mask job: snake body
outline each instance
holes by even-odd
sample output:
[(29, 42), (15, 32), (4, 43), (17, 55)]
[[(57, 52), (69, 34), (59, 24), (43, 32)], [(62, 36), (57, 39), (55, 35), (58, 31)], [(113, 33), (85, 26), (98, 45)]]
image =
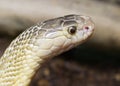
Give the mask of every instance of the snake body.
[(82, 43), (88, 39), (91, 35), (92, 34), (94, 29), (94, 25), (90, 17), (86, 16), (76, 15), (67, 15), (67, 16), (51, 19), (38, 24), (33, 26), (26, 30), (22, 33), (14, 40), (13, 40), (9, 46), (5, 51), (3, 55), (0, 60), (0, 86), (28, 86), (31, 81), (31, 79), (34, 75), (36, 71), (46, 59), (53, 57), (74, 47)]

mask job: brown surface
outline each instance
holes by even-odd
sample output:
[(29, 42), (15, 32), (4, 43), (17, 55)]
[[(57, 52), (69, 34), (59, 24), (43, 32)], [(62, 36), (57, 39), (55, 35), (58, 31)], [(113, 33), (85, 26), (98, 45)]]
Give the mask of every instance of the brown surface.
[(1, 36), (0, 39), (0, 57), (1, 57), (3, 53), (6, 48), (6, 46), (7, 48), (10, 42), (10, 38)]
[(41, 69), (36, 75), (33, 81), (31, 86), (120, 86), (120, 70), (119, 68), (109, 67), (104, 67), (103, 65), (101, 66), (97, 64), (98, 65), (94, 65), (90, 66), (90, 64), (82, 64), (76, 63), (76, 61), (72, 60), (74, 61), (68, 61), (61, 59), (59, 59), (64, 57), (60, 57), (56, 59), (51, 60), (48, 64), (47, 64), (41, 68)]

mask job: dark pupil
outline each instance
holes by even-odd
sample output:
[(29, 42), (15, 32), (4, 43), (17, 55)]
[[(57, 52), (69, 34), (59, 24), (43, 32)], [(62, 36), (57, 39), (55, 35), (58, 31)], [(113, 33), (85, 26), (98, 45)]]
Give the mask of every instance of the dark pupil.
[(76, 31), (76, 26), (71, 26), (69, 29), (69, 33), (72, 34), (74, 34)]

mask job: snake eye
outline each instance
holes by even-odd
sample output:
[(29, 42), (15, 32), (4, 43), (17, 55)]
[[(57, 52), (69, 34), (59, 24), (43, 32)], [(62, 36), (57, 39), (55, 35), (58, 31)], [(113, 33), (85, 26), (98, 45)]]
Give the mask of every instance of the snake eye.
[(77, 27), (76, 26), (72, 26), (68, 28), (68, 33), (72, 35), (76, 33)]

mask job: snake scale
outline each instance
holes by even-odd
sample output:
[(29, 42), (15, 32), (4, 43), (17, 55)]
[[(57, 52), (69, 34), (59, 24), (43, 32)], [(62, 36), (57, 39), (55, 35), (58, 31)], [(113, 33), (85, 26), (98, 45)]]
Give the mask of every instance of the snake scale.
[(91, 18), (87, 16), (72, 14), (74, 15), (67, 15), (65, 16), (52, 19), (39, 23), (38, 24), (33, 26), (26, 30), (22, 33), (14, 40), (11, 43), (5, 51), (3, 55), (0, 59), (0, 86), (29, 86), (30, 83), (32, 78), (38, 69), (40, 68), (41, 64), (45, 62), (47, 60), (45, 59), (51, 58), (76, 46), (82, 43), (88, 39), (90, 37), (94, 30), (94, 24)]

